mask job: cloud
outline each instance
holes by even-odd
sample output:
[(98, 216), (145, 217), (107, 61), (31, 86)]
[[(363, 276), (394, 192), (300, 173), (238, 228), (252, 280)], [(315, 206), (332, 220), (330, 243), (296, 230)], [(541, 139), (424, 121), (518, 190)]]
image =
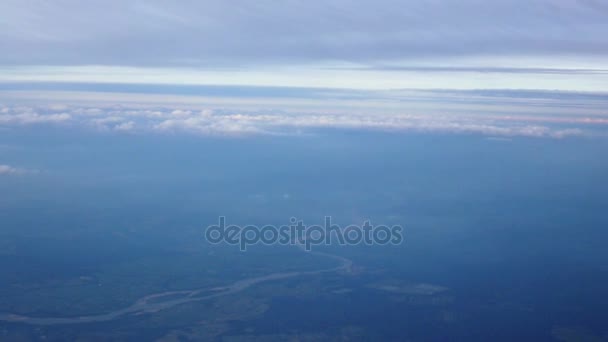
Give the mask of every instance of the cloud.
[(171, 116), (176, 117), (187, 117), (191, 115), (192, 113), (192, 112), (188, 110), (184, 110), (176, 109), (178, 110), (173, 110), (170, 114)]
[(183, 118), (170, 118), (155, 123), (151, 126), (154, 131), (167, 132), (187, 132), (203, 134), (271, 134), (275, 135), (296, 134), (317, 129), (330, 128), (365, 130), (404, 131), (411, 131), (435, 133), (468, 133), (507, 137), (518, 136), (560, 138), (585, 135), (586, 131), (580, 128), (569, 128), (555, 127), (522, 121), (511, 120), (506, 122), (492, 118), (483, 119), (463, 116), (455, 117), (430, 117), (426, 115), (400, 114), (386, 114), (352, 115), (321, 113), (301, 113), (267, 114), (256, 112), (215, 115), (211, 117), (202, 116)]
[(23, 125), (47, 123), (58, 123), (67, 121), (71, 119), (71, 115), (67, 113), (51, 113), (42, 115), (37, 112), (34, 108), (22, 106), (13, 108), (5, 107), (0, 110), (0, 124), (16, 124)]
[(100, 0), (90, 1), (67, 0), (57, 5), (41, 0), (5, 0), (0, 3), (0, 12), (3, 16), (0, 29), (3, 53), (0, 57), (0, 64), (81, 65), (211, 66), (215, 68), (238, 67), (248, 64), (320, 63), (328, 61), (345, 61), (357, 63), (405, 59), (446, 58), (468, 56), (506, 55), (511, 56), (545, 56), (566, 55), (605, 56), (608, 50), (605, 37), (608, 30), (608, 5), (598, 0), (496, 0), (492, 1), (474, 0), (446, 1), (424, 0), (363, 0), (354, 2), (349, 0), (299, 0), (287, 1), (261, 0), (255, 1), (187, 0), (174, 3), (159, 0), (141, 1)]
[(202, 116), (179, 119), (172, 118), (162, 121), (152, 126), (154, 130), (162, 132), (190, 132), (202, 134), (212, 135), (223, 134), (221, 135), (261, 134), (266, 133), (268, 134), (273, 133), (263, 126), (251, 121), (259, 120), (259, 116), (246, 116), (239, 114), (232, 115), (216, 116), (212, 118), (206, 116)]
[(15, 175), (22, 175), (34, 173), (37, 173), (37, 170), (31, 170), (12, 167), (12, 166), (4, 164), (0, 164), (0, 176), (5, 175), (10, 175), (8, 176)]
[(406, 89), (512, 89), (608, 92), (608, 6), (601, 0), (451, 0), (292, 0), (288, 1), (262, 0), (183, 0), (178, 4), (160, 0), (137, 1), (105, 0), (48, 2), (43, 0), (5, 0), (0, 2), (0, 47), (0, 90), (4, 83), (37, 82), (50, 89), (58, 83), (101, 83), (118, 93), (122, 85), (206, 85), (377, 90)]
[[(53, 104), (47, 104), (42, 96), (37, 99), (23, 98), (30, 106), (13, 105), (1, 107), (0, 127), (22, 126), (28, 124), (53, 124), (70, 120), (68, 127), (120, 132), (220, 135), (244, 135), (257, 134), (288, 135), (313, 133), (321, 129), (335, 129), (468, 134), (479, 134), (495, 137), (513, 137), (517, 136), (561, 138), (575, 136), (588, 136), (605, 135), (608, 127), (608, 114), (605, 110), (608, 100), (607, 94), (505, 91), (496, 92), (478, 91), (414, 91), (358, 92), (317, 90), (316, 98), (302, 100), (298, 98), (240, 97), (240, 91), (224, 97), (179, 96), (174, 98), (152, 94), (105, 94), (90, 93), (91, 97), (81, 97), (84, 93), (64, 93), (56, 91), (49, 94)], [(63, 99), (64, 94), (66, 102), (58, 105), (58, 99)], [(37, 97), (44, 92), (36, 92)]]
[[(0, 88), (11, 86), (38, 83), (49, 89), (65, 87), (74, 88), (101, 87), (119, 92), (124, 88), (149, 85), (167, 88), (168, 84), (180, 90), (183, 86), (220, 86), (236, 88), (283, 88), (280, 92), (289, 94), (289, 89), (297, 88), (379, 90), (410, 89), (441, 89), (464, 90), (493, 89), (584, 91), (594, 92), (608, 91), (608, 72), (600, 72), (608, 67), (608, 58), (576, 69), (568, 65), (570, 59), (556, 56), (550, 61), (545, 59), (529, 60), (488, 58), (488, 60), (477, 61), (471, 66), (458, 66), (456, 61), (445, 58), (439, 61), (425, 60), (429, 63), (453, 64), (449, 66), (397, 66), (387, 67), (371, 65), (354, 67), (299, 64), (258, 67), (221, 68), (205, 67), (193, 68), (161, 67), (87, 66), (28, 66), (0, 67)], [(486, 67), (482, 63), (499, 64), (526, 64), (528, 67)], [(556, 68), (543, 71), (534, 64), (547, 64), (556, 61), (560, 63)]]
[(132, 121), (128, 121), (128, 122), (121, 123), (115, 126), (114, 125), (114, 130), (119, 131), (130, 131), (134, 130), (136, 124)]

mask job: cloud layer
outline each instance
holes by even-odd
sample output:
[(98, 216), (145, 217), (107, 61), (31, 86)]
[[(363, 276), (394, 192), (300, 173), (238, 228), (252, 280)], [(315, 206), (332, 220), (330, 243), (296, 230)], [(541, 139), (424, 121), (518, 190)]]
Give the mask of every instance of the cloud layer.
[(531, 89), (573, 91), (608, 91), (608, 5), (602, 0), (299, 0), (280, 1), (268, 0), (186, 0), (173, 3), (161, 0), (135, 1), (107, 0), (77, 1), (5, 0), (0, 3), (0, 82), (76, 82), (89, 83), (191, 85), (222, 85), (370, 89)]
[(245, 64), (316, 63), (323, 61), (344, 61), (367, 64), (373, 62), (392, 60), (468, 56), (535, 56), (576, 55), (605, 57), (608, 52), (606, 37), (608, 30), (608, 5), (602, 0), (468, 0), (452, 1), (424, 0), (381, 0), (369, 1), (327, 0), (256, 1), (188, 0), (177, 3), (156, 0), (146, 1), (122, 1), (118, 0), (88, 1), (66, 0), (51, 3), (41, 0), (5, 0), (0, 5), (0, 38), (3, 48), (0, 64), (51, 64), (70, 65), (79, 64), (177, 66), (190, 65), (224, 67), (237, 67)]
[[(421, 104), (436, 102), (439, 97), (399, 107), (372, 108), (375, 102), (362, 100), (341, 102), (336, 100), (330, 105), (328, 100), (318, 99), (327, 109), (319, 109), (315, 102), (291, 103), (292, 99), (283, 100), (282, 106), (269, 107), (263, 103), (247, 102), (240, 104), (235, 99), (232, 106), (197, 102), (197, 98), (182, 97), (177, 100), (180, 104), (145, 102), (140, 94), (130, 104), (122, 100), (117, 100), (115, 94), (110, 94), (106, 103), (100, 100), (102, 96), (93, 101), (74, 101), (61, 104), (40, 101), (35, 105), (0, 105), (0, 127), (13, 128), (36, 125), (60, 125), (64, 127), (79, 129), (91, 129), (96, 131), (147, 134), (175, 134), (230, 135), (266, 134), (279, 135), (310, 134), (322, 129), (342, 129), (479, 134), (502, 137), (518, 136), (563, 138), (569, 136), (593, 135), (602, 134), (608, 127), (608, 117), (594, 112), (593, 104), (587, 106), (588, 115), (580, 115), (582, 107), (562, 108), (549, 115), (535, 112), (537, 104), (550, 108), (552, 99), (531, 98), (517, 107), (505, 100), (497, 101), (495, 96), (491, 105), (483, 104), (484, 96), (473, 97), (469, 94), (469, 104), (456, 106), (453, 101), (464, 101), (462, 95), (446, 93), (440, 96), (450, 110), (442, 110), (441, 106), (425, 108)], [(604, 99), (600, 96), (596, 104), (601, 107)], [(569, 105), (576, 105), (576, 101), (568, 100)], [(558, 101), (557, 109), (563, 104)], [(51, 94), (57, 99), (57, 94)]]

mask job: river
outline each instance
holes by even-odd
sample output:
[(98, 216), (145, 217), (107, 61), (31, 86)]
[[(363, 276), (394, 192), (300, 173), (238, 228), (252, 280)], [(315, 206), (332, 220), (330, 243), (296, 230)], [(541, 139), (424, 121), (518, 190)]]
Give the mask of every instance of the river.
[(301, 276), (312, 275), (330, 272), (346, 271), (350, 272), (352, 265), (352, 261), (343, 257), (327, 253), (310, 251), (309, 253), (337, 260), (341, 263), (333, 268), (309, 271), (279, 272), (261, 276), (242, 279), (228, 285), (220, 287), (177, 291), (171, 291), (147, 295), (139, 299), (129, 307), (102, 314), (86, 316), (70, 317), (32, 317), (9, 313), (0, 313), (0, 321), (50, 326), (50, 325), (73, 324), (103, 322), (115, 320), (127, 315), (134, 315), (157, 312), (186, 303), (201, 301), (236, 293), (258, 284), (266, 282)]

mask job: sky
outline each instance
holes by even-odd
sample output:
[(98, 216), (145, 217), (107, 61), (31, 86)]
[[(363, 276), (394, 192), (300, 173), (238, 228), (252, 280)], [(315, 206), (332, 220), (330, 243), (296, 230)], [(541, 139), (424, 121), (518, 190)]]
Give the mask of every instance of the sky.
[(476, 89), (480, 88), (543, 89), (582, 91), (606, 91), (608, 80), (608, 45), (605, 38), (608, 31), (608, 5), (600, 0), (518, 0), (404, 1), (386, 0), (353, 2), (344, 0), (316, 1), (208, 1), (77, 1), (5, 0), (0, 5), (0, 59), (1, 81), (63, 81), (88, 82), (321, 87), (371, 89), (420, 88)]
[(452, 0), (288, 1), (148, 1), (4, 0), (0, 4), (0, 128), (7, 129), (36, 125), (128, 133), (261, 134), (307, 134), (317, 128), (334, 128), (463, 133), (503, 137), (523, 136), (561, 138), (573, 136), (603, 136), (608, 120), (608, 5), (602, 0)]

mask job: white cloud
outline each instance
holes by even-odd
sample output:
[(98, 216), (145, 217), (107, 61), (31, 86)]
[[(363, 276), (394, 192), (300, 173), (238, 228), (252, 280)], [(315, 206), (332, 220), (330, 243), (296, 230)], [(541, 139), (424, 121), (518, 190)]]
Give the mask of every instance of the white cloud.
[(19, 168), (13, 167), (9, 165), (4, 164), (0, 164), (0, 176), (5, 175), (22, 175), (34, 173), (38, 173), (37, 172), (36, 170), (30, 170)]
[(114, 125), (114, 130), (121, 131), (132, 131), (135, 127), (135, 122), (131, 121), (126, 122), (122, 123), (121, 123), (115, 126)]
[(124, 121), (125, 119), (121, 117), (113, 116), (107, 116), (109, 117), (105, 117), (93, 119), (90, 120), (95, 124), (101, 126), (105, 126), (106, 124), (119, 123)]
[[(534, 115), (529, 113), (529, 107), (523, 106), (526, 110), (516, 109), (509, 115), (481, 113), (481, 109), (472, 107), (470, 114), (461, 109), (444, 113), (422, 109), (416, 114), (416, 106), (410, 109), (395, 107), (390, 110), (366, 108), (364, 99), (361, 106), (351, 106), (349, 101), (337, 110), (323, 110), (313, 106), (279, 110), (245, 110), (225, 108), (221, 109), (202, 108), (196, 104), (184, 105), (179, 108), (146, 103), (114, 105), (75, 105), (55, 107), (67, 110), (62, 113), (52, 113), (48, 106), (20, 106), (6, 107), (8, 114), (0, 114), (0, 124), (4, 126), (63, 122), (69, 120), (72, 126), (91, 127), (102, 130), (124, 131), (185, 133), (209, 135), (228, 135), (261, 134), (283, 135), (307, 133), (319, 128), (332, 128), (393, 131), (442, 132), (470, 134), (480, 134), (497, 137), (508, 137), (517, 136), (561, 138), (588, 134), (588, 128), (595, 126), (602, 127), (608, 125), (608, 120), (601, 117), (587, 117), (572, 113), (561, 113), (557, 115)], [(493, 111), (496, 107), (486, 107)], [(290, 108), (284, 104), (282, 108)]]
[[(592, 72), (597, 69), (585, 69), (580, 73), (567, 72), (569, 68), (563, 67), (564, 72), (550, 73), (518, 72), (479, 72), (486, 70), (481, 66), (449, 70), (427, 71), (393, 68), (349, 68), (347, 64), (339, 67), (328, 67), (324, 65), (295, 64), (288, 66), (279, 65), (271, 68), (232, 69), (178, 68), (103, 66), (26, 66), (0, 67), (0, 82), (55, 82), (169, 85), (245, 86), (284, 87), (294, 87), (372, 90), (411, 89), (443, 89), (464, 90), (487, 89), (512, 89), (578, 91), (607, 91), (608, 73), (608, 65), (598, 65), (599, 72)], [(529, 70), (533, 70), (538, 65), (528, 64), (523, 61), (519, 64), (527, 65)], [(441, 69), (443, 66), (431, 65)]]
[(521, 122), (505, 124), (497, 124), (489, 120), (471, 120), (465, 117), (445, 118), (431, 118), (421, 115), (347, 115), (313, 114), (274, 115), (262, 114), (240, 114), (218, 115), (213, 117), (176, 119), (175, 118), (164, 120), (153, 126), (157, 130), (174, 132), (178, 131), (195, 132), (206, 134), (244, 134), (248, 133), (265, 134), (283, 134), (303, 129), (326, 128), (365, 129), (397, 131), (443, 132), (462, 133), (474, 133), (495, 136), (518, 136), (562, 138), (569, 136), (583, 135), (584, 131), (578, 128), (560, 129), (555, 129), (548, 126), (532, 125)]
[(209, 117), (213, 115), (213, 110), (209, 109), (204, 109), (200, 111), (199, 115), (203, 117)]
[(170, 114), (171, 116), (176, 117), (186, 117), (191, 115), (193, 111), (185, 110), (176, 109), (178, 110), (173, 110)]
[(71, 115), (67, 113), (46, 114), (42, 115), (30, 108), (25, 107), (23, 108), (13, 108), (12, 113), (0, 115), (0, 124), (18, 124), (22, 125), (44, 123), (56, 123), (63, 122), (67, 121), (71, 119)]

